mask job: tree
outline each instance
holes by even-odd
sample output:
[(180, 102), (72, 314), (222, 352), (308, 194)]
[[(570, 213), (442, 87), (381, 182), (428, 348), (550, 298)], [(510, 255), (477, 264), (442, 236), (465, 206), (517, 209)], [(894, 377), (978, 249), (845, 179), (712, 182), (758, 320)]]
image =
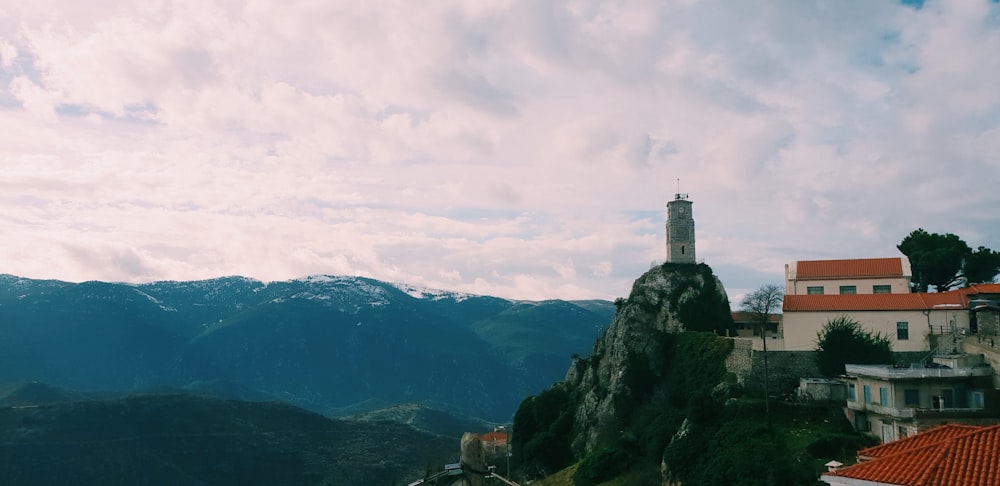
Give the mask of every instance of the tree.
[(845, 373), (845, 364), (894, 364), (894, 358), (889, 337), (880, 334), (864, 330), (860, 323), (846, 316), (839, 316), (827, 322), (817, 334), (816, 363), (819, 370), (824, 376), (831, 377)]
[(744, 296), (742, 304), (743, 310), (750, 313), (754, 316), (754, 323), (760, 325), (763, 344), (764, 366), (764, 388), (765, 410), (769, 429), (770, 423), (768, 393), (768, 374), (767, 351), (766, 345), (767, 341), (767, 326), (771, 314), (780, 308), (783, 301), (783, 291), (781, 287), (775, 284), (767, 284)]
[(944, 291), (961, 284), (963, 280), (962, 270), (966, 257), (972, 252), (967, 244), (956, 235), (949, 233), (945, 234), (929, 233), (922, 228), (918, 228), (905, 237), (897, 247), (910, 260), (915, 279), (914, 290), (927, 293), (929, 286), (934, 285), (938, 291)]
[(966, 258), (964, 268), (965, 279), (968, 284), (979, 283), (992, 283), (1000, 271), (1000, 252), (995, 251), (983, 246), (979, 246), (976, 251), (970, 253)]

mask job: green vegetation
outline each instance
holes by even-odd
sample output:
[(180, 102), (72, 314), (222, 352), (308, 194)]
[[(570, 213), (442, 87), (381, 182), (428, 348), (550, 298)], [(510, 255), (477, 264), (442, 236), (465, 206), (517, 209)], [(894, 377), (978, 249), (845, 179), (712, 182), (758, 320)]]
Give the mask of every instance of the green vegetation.
[(827, 322), (817, 336), (816, 361), (818, 369), (824, 376), (831, 377), (845, 373), (845, 364), (892, 364), (895, 360), (892, 352), (890, 339), (880, 334), (864, 330), (858, 322), (846, 316), (840, 316)]
[(974, 251), (959, 237), (950, 233), (943, 234), (929, 233), (922, 228), (918, 228), (905, 237), (897, 247), (904, 254), (910, 259), (914, 276), (914, 291), (926, 292), (931, 285), (939, 291), (951, 289), (962, 284), (992, 282), (1000, 271), (1000, 253), (983, 246)]
[[(563, 384), (524, 402), (515, 419), (514, 454), (526, 467), (521, 472), (554, 474), (538, 484), (545, 486), (658, 485), (662, 482), (658, 466), (663, 461), (671, 478), (685, 484), (732, 484), (737, 485), (816, 484), (824, 463), (832, 459), (849, 462), (857, 450), (871, 444), (870, 439), (853, 432), (838, 405), (809, 405), (785, 402), (771, 403), (772, 428), (767, 427), (763, 400), (738, 397), (740, 388), (725, 371), (724, 360), (732, 348), (729, 340), (707, 333), (686, 332), (674, 334), (662, 333), (654, 337), (663, 341), (665, 365), (662, 375), (632, 364), (622, 377), (643, 397), (591, 453), (575, 457), (568, 453), (574, 430), (571, 415), (577, 404), (573, 390)], [(629, 363), (642, 362), (634, 356)]]
[(572, 452), (570, 448), (570, 431), (573, 425), (576, 398), (563, 386), (558, 385), (536, 396), (530, 397), (523, 402), (514, 417), (514, 432), (511, 442), (514, 463), (534, 475), (543, 476), (553, 473), (565, 467), (573, 461)]
[[(673, 277), (671, 294), (666, 298), (670, 309), (685, 326), (685, 330), (692, 331), (711, 332), (725, 336), (728, 331), (734, 330), (734, 326), (725, 294), (720, 289), (711, 268), (703, 263), (695, 265), (687, 264), (665, 263), (661, 268)], [(692, 288), (701, 290), (690, 295), (686, 295)]]
[(5, 485), (72, 484), (188, 484), (243, 485), (247, 484), (314, 485), (404, 484), (423, 474), (426, 465), (452, 462), (457, 452), (457, 440), (421, 432), (400, 423), (337, 420), (281, 403), (236, 401), (186, 394), (144, 394), (102, 399), (95, 398), (46, 404), (50, 395), (43, 396), (43, 404), (0, 408), (0, 467)]

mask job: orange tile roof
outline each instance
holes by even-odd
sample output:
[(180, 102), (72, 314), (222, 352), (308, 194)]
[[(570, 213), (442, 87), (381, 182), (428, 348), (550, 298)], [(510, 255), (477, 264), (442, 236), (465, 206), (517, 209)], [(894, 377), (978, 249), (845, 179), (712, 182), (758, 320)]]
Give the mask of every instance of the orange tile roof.
[(929, 444), (853, 465), (821, 476), (834, 481), (838, 478), (847, 478), (883, 485), (930, 486), (1000, 486), (1000, 425), (994, 425), (951, 437), (944, 437), (940, 440)]
[(480, 440), (484, 442), (491, 442), (493, 441), (505, 443), (507, 440), (507, 434), (504, 432), (495, 431), (486, 433), (480, 435)]
[(957, 292), (961, 292), (968, 295), (989, 294), (1000, 294), (1000, 284), (992, 283), (987, 284), (974, 284), (966, 288), (957, 290)]
[(908, 437), (858, 451), (857, 455), (859, 460), (868, 460), (875, 459), (906, 451), (917, 449), (934, 443), (981, 429), (981, 426), (954, 424), (944, 424)]
[(783, 312), (808, 311), (864, 311), (911, 310), (923, 310), (947, 308), (963, 309), (967, 307), (965, 295), (957, 292), (939, 293), (874, 294), (834, 294), (806, 295), (785, 295), (782, 308)]
[(898, 277), (903, 275), (902, 259), (899, 257), (881, 258), (857, 259), (831, 260), (796, 261), (796, 279), (833, 278), (870, 277)]

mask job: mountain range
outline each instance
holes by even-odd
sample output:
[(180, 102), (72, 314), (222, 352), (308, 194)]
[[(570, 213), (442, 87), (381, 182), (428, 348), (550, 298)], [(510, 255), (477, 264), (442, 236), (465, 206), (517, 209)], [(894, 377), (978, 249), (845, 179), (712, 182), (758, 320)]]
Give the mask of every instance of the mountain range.
[(287, 402), (328, 416), (358, 415), (413, 402), (496, 422), (509, 422), (520, 401), (563, 378), (573, 355), (586, 355), (615, 313), (614, 305), (607, 301), (519, 301), (420, 288), (359, 277), (319, 276), (269, 283), (238, 276), (187, 282), (166, 281), (143, 284), (96, 282), (74, 283), (0, 275), (0, 386), (36, 381), (79, 392), (130, 392), (152, 390), (180, 390), (246, 400)]

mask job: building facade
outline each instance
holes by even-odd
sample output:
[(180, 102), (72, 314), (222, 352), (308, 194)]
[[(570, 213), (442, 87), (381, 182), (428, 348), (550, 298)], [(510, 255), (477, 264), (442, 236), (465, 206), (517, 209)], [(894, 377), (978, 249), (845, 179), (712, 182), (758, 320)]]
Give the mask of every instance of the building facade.
[(846, 411), (856, 430), (875, 436), (885, 443), (910, 436), (944, 423), (991, 424), (1000, 422), (1000, 404), (997, 399), (998, 391), (992, 388), (993, 369), (985, 364), (982, 355), (955, 355), (946, 357), (938, 356), (929, 364), (914, 364), (909, 367), (896, 367), (889, 365), (846, 365), (848, 395)]
[[(815, 349), (818, 334), (826, 323), (838, 317), (845, 316), (860, 323), (864, 329), (891, 338), (893, 351), (900, 352), (917, 351), (933, 351), (957, 336), (974, 331), (975, 320), (969, 306), (969, 289), (936, 293), (915, 293), (910, 291), (911, 270), (909, 260), (903, 257), (837, 260), (797, 261), (785, 266), (786, 282), (781, 331), (783, 349), (801, 351)], [(989, 319), (989, 313), (984, 311), (984, 319)]]

